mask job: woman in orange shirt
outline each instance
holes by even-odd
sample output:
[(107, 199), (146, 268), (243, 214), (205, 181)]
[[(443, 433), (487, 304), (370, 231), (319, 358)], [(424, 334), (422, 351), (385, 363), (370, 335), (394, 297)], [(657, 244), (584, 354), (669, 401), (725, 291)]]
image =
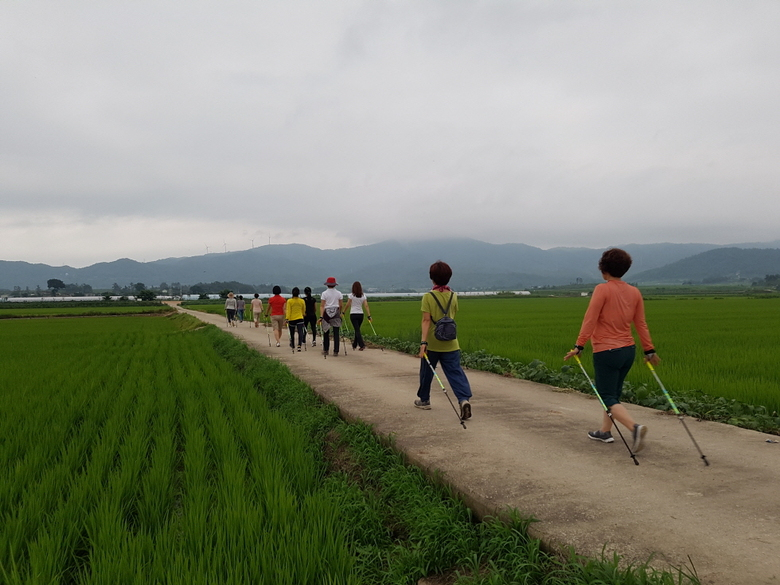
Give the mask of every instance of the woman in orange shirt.
[[(643, 448), (647, 427), (636, 423), (620, 401), (624, 380), (634, 362), (636, 349), (631, 327), (633, 323), (645, 354), (645, 359), (655, 366), (660, 360), (655, 351), (645, 319), (644, 307), (641, 291), (620, 279), (631, 266), (632, 261), (628, 252), (613, 247), (602, 254), (598, 267), (606, 282), (595, 287), (574, 348), (565, 355), (565, 360), (582, 352), (587, 341), (591, 341), (595, 374), (595, 385), (602, 399), (614, 418), (632, 432), (633, 442), (632, 450), (635, 454)], [(603, 415), (601, 429), (587, 433), (591, 439), (609, 443), (614, 441), (611, 432), (612, 420), (605, 411)]]

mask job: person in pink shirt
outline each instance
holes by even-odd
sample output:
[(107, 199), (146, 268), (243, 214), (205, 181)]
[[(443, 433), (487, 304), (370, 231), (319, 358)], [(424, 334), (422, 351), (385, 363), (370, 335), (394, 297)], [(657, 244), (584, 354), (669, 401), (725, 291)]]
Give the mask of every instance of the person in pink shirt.
[[(612, 417), (631, 431), (633, 440), (632, 450), (635, 454), (643, 448), (647, 427), (636, 423), (620, 401), (623, 383), (634, 362), (636, 349), (631, 327), (635, 328), (645, 355), (645, 360), (655, 365), (661, 361), (655, 351), (645, 318), (643, 299), (640, 291), (621, 279), (631, 266), (632, 260), (630, 255), (622, 249), (612, 248), (602, 254), (598, 267), (606, 282), (596, 286), (589, 304), (574, 348), (565, 355), (565, 360), (581, 353), (589, 339), (592, 345), (596, 387)], [(600, 430), (588, 432), (589, 438), (607, 443), (614, 442), (611, 432), (612, 420), (604, 411)]]

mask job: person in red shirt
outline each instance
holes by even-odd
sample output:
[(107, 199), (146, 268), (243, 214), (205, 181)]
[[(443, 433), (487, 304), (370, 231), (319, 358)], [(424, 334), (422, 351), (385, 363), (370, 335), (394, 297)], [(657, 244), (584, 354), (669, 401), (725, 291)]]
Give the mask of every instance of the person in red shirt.
[(272, 326), (277, 347), (280, 347), (280, 341), (284, 325), (285, 317), (285, 309), (286, 299), (281, 296), (281, 286), (275, 285), (272, 290), (274, 296), (270, 297), (267, 302), (268, 309), (266, 311), (266, 316), (270, 314)]
[[(636, 349), (631, 327), (633, 323), (645, 354), (645, 360), (656, 366), (659, 361), (646, 322), (642, 295), (638, 289), (621, 280), (632, 264), (631, 256), (622, 249), (612, 248), (602, 254), (598, 267), (606, 282), (596, 286), (587, 310), (574, 348), (565, 355), (565, 360), (582, 352), (587, 341), (591, 341), (595, 374), (595, 384), (599, 394), (615, 420), (621, 423), (632, 432), (633, 443), (632, 450), (635, 454), (643, 448), (647, 427), (636, 423), (620, 401), (623, 383), (634, 362)], [(611, 432), (612, 420), (605, 410), (603, 414), (601, 429), (587, 433), (589, 438), (608, 443), (614, 442)]]

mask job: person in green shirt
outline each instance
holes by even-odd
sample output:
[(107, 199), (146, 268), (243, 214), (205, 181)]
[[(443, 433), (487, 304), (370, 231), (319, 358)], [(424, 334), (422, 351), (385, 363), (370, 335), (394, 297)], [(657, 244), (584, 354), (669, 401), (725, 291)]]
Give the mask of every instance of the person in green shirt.
[[(430, 387), (434, 376), (431, 366), (435, 368), (440, 363), (454, 394), (459, 402), (461, 420), (468, 420), (471, 416), (471, 406), (470, 401), (472, 394), (469, 382), (460, 363), (460, 349), (457, 338), (449, 341), (441, 341), (434, 336), (435, 325), (444, 315), (444, 310), (449, 305), (448, 316), (454, 319), (458, 309), (457, 296), (448, 285), (452, 275), (452, 271), (449, 265), (442, 261), (438, 261), (430, 266), (429, 275), (434, 287), (431, 291), (423, 295), (422, 306), (421, 341), (419, 355), (421, 359), (420, 370), (420, 383), (417, 393), (418, 399), (414, 401), (415, 407), (426, 410), (430, 409)], [(426, 352), (430, 365), (426, 361)]]

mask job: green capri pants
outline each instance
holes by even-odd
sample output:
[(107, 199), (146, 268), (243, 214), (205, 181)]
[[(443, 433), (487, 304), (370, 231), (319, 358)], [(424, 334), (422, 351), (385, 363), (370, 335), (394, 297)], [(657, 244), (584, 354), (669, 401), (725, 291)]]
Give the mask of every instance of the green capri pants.
[(593, 354), (596, 387), (605, 405), (609, 407), (619, 403), (624, 381), (635, 360), (636, 347), (633, 345), (624, 347), (597, 352)]

